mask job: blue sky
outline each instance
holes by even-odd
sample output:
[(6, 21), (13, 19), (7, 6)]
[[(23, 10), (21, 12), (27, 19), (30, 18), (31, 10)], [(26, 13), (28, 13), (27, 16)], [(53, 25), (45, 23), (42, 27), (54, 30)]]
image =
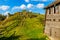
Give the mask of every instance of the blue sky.
[(55, 1), (53, 0), (0, 0), (0, 14), (2, 14), (6, 15), (8, 12), (12, 14), (12, 13), (19, 12), (20, 12), (25, 9), (28, 11), (30, 11), (43, 14), (45, 13), (45, 10), (43, 8), (53, 2)]

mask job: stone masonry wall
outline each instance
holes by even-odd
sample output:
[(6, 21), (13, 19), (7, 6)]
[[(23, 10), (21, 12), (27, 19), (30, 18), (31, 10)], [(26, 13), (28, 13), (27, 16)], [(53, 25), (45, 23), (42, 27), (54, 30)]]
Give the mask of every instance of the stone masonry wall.
[(45, 32), (46, 34), (51, 37), (55, 39), (53, 40), (60, 40), (60, 6), (59, 4), (58, 9), (56, 8), (57, 9), (55, 14), (54, 12), (54, 7), (50, 8), (51, 10), (50, 14), (51, 13), (50, 15), (49, 13), (49, 9), (45, 10), (47, 11), (46, 15), (46, 19)]

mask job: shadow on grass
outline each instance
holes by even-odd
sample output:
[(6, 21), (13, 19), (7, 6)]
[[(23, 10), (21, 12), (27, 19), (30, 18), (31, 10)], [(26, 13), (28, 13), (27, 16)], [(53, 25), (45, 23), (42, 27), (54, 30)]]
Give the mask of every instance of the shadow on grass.
[(13, 36), (9, 37), (4, 37), (0, 38), (0, 40), (16, 40), (21, 36)]

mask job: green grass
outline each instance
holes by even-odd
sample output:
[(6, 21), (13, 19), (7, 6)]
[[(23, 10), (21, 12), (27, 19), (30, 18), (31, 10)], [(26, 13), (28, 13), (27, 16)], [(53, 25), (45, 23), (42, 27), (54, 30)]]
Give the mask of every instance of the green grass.
[[(10, 17), (4, 21), (2, 22), (4, 23), (2, 23), (5, 29), (3, 32), (5, 33), (3, 35), (0, 39), (6, 40), (48, 40), (46, 38), (48, 37), (43, 33), (44, 23), (43, 25), (44, 15), (38, 15), (37, 17), (31, 18), (28, 17), (24, 19), (24, 17), (20, 16), (18, 13)], [(17, 36), (18, 36), (18, 37), (17, 38)], [(6, 39), (3, 39), (4, 38)], [(11, 38), (12, 38), (13, 39), (11, 39)]]

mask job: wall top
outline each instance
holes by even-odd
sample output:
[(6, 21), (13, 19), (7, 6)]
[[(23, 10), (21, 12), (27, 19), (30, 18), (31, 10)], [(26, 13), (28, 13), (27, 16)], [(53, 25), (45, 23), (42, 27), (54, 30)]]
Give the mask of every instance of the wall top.
[(49, 8), (59, 3), (60, 3), (60, 0), (56, 0), (56, 1), (51, 3), (51, 4), (44, 8), (45, 9)]

